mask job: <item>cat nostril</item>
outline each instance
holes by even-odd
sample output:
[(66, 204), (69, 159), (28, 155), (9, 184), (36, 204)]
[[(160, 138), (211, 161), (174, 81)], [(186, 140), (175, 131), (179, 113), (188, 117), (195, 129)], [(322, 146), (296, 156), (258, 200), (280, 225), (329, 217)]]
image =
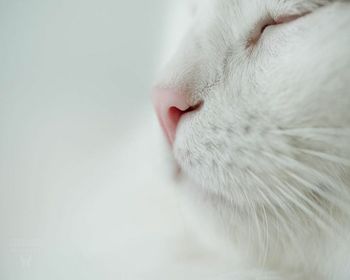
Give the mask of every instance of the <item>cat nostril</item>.
[(172, 145), (175, 139), (177, 126), (182, 116), (187, 113), (197, 110), (200, 106), (200, 104), (193, 106), (188, 102), (185, 95), (183, 91), (174, 89), (156, 89), (153, 94), (153, 101), (156, 111), (158, 118), (169, 143)]

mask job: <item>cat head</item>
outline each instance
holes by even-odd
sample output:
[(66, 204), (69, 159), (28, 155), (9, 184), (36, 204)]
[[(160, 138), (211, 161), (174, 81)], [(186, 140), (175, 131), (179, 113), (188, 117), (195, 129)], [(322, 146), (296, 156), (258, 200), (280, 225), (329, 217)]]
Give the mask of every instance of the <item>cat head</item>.
[(273, 0), (231, 1), (218, 0), (214, 1), (201, 1), (199, 5), (193, 6), (191, 23), (176, 51), (165, 67), (156, 85), (154, 98), (158, 114), (176, 161), (187, 178), (193, 182), (194, 187), (223, 204), (230, 205), (246, 214), (253, 209), (263, 209), (273, 216), (279, 215), (286, 217), (292, 213), (304, 221), (311, 219), (319, 226), (327, 226), (330, 216), (326, 209), (347, 205), (350, 177), (350, 67), (350, 4), (335, 1), (297, 0), (291, 1)]

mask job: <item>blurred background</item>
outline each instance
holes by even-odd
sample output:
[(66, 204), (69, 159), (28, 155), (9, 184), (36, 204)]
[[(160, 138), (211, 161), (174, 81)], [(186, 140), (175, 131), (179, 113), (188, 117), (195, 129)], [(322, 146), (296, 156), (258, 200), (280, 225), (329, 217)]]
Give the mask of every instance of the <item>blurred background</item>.
[[(166, 279), (173, 279), (171, 269), (178, 260), (164, 258), (162, 250), (169, 251), (169, 245), (182, 229), (176, 202), (168, 194), (168, 187), (161, 188), (160, 169), (164, 161), (158, 153), (160, 142), (143, 142), (142, 138), (159, 131), (151, 108), (149, 92), (164, 47), (163, 40), (169, 16), (174, 10), (171, 5), (180, 1), (162, 0), (44, 0), (0, 0), (0, 279), (159, 279), (153, 274), (160, 269), (168, 272)], [(181, 264), (177, 264), (176, 270), (181, 272)]]

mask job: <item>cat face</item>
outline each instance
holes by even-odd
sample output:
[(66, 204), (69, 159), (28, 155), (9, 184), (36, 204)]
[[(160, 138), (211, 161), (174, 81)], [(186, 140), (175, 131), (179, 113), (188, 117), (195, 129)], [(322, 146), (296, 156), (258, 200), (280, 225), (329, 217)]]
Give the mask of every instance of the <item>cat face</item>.
[(217, 0), (213, 1), (202, 1), (194, 8), (191, 24), (176, 52), (169, 61), (157, 83), (157, 88), (163, 91), (172, 91), (186, 101), (190, 109), (177, 116), (176, 132), (171, 142), (172, 152), (182, 171), (197, 188), (243, 208), (253, 204), (271, 208), (285, 205), (310, 216), (320, 212), (319, 204), (336, 202), (349, 190), (350, 142), (350, 14), (350, 3), (346, 1), (302, 0), (285, 1), (281, 0), (240, 0), (234, 1)]

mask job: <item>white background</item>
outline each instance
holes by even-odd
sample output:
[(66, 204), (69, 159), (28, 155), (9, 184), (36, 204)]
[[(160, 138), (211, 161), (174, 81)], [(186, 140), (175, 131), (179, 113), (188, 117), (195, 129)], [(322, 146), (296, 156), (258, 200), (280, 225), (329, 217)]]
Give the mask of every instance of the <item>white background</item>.
[[(159, 184), (159, 171), (155, 165), (163, 163), (155, 152), (159, 150), (156, 143), (144, 143), (141, 139), (159, 128), (156, 124), (149, 128), (148, 123), (156, 123), (152, 113), (149, 95), (165, 32), (165, 24), (169, 0), (0, 0), (0, 280), (43, 279), (157, 279), (154, 272), (160, 269), (168, 272), (166, 278), (172, 279), (171, 267), (179, 260), (165, 259), (161, 248), (168, 252), (171, 241), (177, 233), (170, 227), (162, 226), (171, 219), (173, 226), (181, 224), (181, 218), (176, 211), (176, 202), (164, 199), (166, 188), (150, 192), (148, 188)], [(175, 268), (181, 271), (181, 264)]]

